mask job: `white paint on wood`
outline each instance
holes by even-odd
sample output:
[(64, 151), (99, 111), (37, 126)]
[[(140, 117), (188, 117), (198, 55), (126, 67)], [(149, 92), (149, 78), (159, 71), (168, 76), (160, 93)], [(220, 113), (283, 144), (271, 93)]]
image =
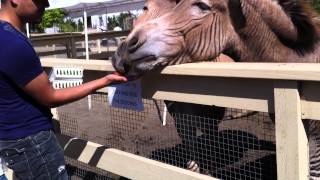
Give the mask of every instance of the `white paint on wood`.
[(10, 169), (6, 169), (5, 174), (8, 180), (17, 180), (17, 179), (14, 174), (14, 172)]
[(320, 102), (310, 101), (303, 100), (301, 101), (302, 119), (309, 119), (316, 120), (320, 120)]
[(276, 140), (277, 166), (278, 180), (307, 180), (309, 174), (308, 141), (304, 126), (301, 117), (301, 110), (300, 99), (297, 82), (293, 81), (280, 81), (275, 83), (274, 96), (275, 94), (275, 106)]
[[(176, 75), (204, 76), (209, 77), (243, 78), (260, 79), (292, 80), (320, 81), (320, 64), (306, 63), (232, 63), (210, 62), (203, 63), (193, 63), (177, 65), (173, 66), (169, 66), (163, 69), (159, 74)], [(68, 59), (42, 58), (42, 64), (46, 67), (55, 65), (62, 62), (66, 65), (78, 64), (82, 64), (85, 69), (88, 67), (90, 70), (105, 71), (115, 71), (110, 61), (104, 61), (100, 62), (96, 61), (87, 64), (81, 60), (75, 60), (71, 61)]]
[(164, 74), (184, 75), (203, 76), (228, 77), (250, 78), (259, 79), (267, 79), (290, 80), (305, 80), (320, 81), (320, 64), (308, 63), (230, 63), (208, 62), (202, 63), (192, 63), (166, 67), (162, 72)]
[(302, 108), (302, 118), (305, 119), (320, 120), (320, 83), (316, 82), (304, 82), (302, 83), (301, 84), (301, 95), (302, 100), (301, 104)]
[(188, 76), (189, 77), (182, 76), (149, 74), (151, 75), (143, 77), (142, 86), (142, 93), (144, 98), (150, 98), (183, 102), (186, 102), (198, 104), (211, 105), (234, 108), (265, 112), (273, 112), (273, 81), (269, 80), (264, 81), (253, 79), (242, 79), (242, 80), (231, 78), (200, 77)]
[(97, 166), (97, 167), (111, 172), (131, 179), (148, 180), (209, 180), (216, 180), (216, 178), (211, 177), (180, 168), (149, 159), (128, 153), (119, 150), (113, 149), (107, 149), (103, 154)]
[(97, 60), (93, 60), (87, 61), (76, 59), (71, 59), (53, 58), (42, 58), (41, 61), (42, 66), (45, 67), (54, 67), (58, 66), (63, 67), (79, 67), (84, 69), (85, 70), (104, 71), (114, 71), (114, 68), (113, 68), (111, 63), (106, 61)]
[(85, 148), (82, 152), (79, 158), (78, 157), (78, 161), (80, 161), (84, 163), (88, 164), (93, 156), (98, 147), (99, 147), (103, 146), (92, 142), (88, 142), (86, 147)]
[(58, 120), (59, 120), (59, 116), (58, 113), (57, 108), (51, 108), (51, 112), (53, 116), (53, 119)]

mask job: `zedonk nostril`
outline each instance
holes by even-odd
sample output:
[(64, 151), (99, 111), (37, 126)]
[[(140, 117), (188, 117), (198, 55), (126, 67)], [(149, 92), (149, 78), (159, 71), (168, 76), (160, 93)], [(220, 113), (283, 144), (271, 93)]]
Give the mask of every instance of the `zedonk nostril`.
[(124, 63), (123, 66), (125, 74), (126, 72), (127, 74), (130, 70), (130, 65), (128, 63)]
[(128, 42), (128, 49), (129, 53), (132, 53), (136, 51), (139, 47), (141, 43), (139, 43), (139, 38), (136, 36), (132, 37)]

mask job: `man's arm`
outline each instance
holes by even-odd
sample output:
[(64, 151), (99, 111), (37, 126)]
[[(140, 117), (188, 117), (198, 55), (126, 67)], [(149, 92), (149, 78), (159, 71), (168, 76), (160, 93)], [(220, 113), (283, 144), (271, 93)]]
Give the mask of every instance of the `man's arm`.
[(111, 74), (101, 78), (84, 84), (79, 86), (63, 89), (55, 90), (49, 81), (47, 74), (43, 72), (30, 82), (22, 89), (31, 96), (41, 104), (50, 107), (55, 107), (69, 103), (80, 99), (99, 89), (104, 87), (108, 85), (113, 82), (124, 82), (128, 80), (124, 77), (116, 74)]

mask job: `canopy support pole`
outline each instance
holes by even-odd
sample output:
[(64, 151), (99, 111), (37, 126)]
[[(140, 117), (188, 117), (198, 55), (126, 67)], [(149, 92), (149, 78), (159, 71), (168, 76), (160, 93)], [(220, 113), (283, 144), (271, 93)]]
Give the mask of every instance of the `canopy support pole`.
[(89, 51), (88, 38), (88, 34), (87, 19), (87, 13), (85, 9), (84, 12), (84, 24), (85, 28), (84, 26), (85, 34), (85, 42), (86, 56), (86, 60), (89, 60)]
[[(87, 18), (87, 13), (85, 9), (84, 12), (84, 18), (85, 34), (85, 42), (86, 56), (86, 60), (89, 60), (89, 52), (88, 37), (88, 33)], [(91, 102), (92, 100), (91, 95), (88, 95), (88, 109), (91, 110), (92, 108), (92, 102)]]
[(30, 38), (30, 32), (29, 27), (29, 23), (26, 23), (26, 29), (27, 37)]

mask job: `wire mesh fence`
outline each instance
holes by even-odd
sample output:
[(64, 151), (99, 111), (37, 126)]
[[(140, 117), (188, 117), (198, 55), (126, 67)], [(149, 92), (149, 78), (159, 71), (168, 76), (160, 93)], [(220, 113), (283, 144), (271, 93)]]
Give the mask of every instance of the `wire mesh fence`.
[[(58, 108), (58, 112), (62, 133), (70, 136), (77, 137), (131, 153), (204, 174), (222, 179), (276, 179), (276, 162), (274, 120), (273, 116), (266, 113), (261, 113), (243, 110), (225, 108), (165, 101), (143, 100), (145, 108), (142, 112), (113, 108), (108, 105), (106, 94), (93, 94), (92, 99), (92, 109), (88, 110), (88, 102), (86, 98), (74, 103)], [(68, 159), (70, 179), (117, 179), (122, 178), (112, 174), (69, 159)], [(166, 126), (161, 125), (165, 115), (166, 117)], [(165, 104), (168, 109), (167, 115), (163, 112)], [(85, 175), (90, 174), (90, 178)]]

